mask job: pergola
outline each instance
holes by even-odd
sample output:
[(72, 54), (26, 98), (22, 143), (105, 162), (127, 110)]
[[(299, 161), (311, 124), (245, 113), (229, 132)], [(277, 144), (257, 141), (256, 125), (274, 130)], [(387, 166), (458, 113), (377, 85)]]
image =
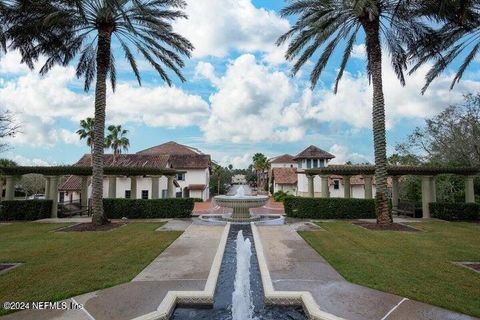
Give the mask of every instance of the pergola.
[[(453, 174), (465, 176), (465, 202), (470, 203), (475, 202), (474, 191), (474, 176), (480, 172), (480, 168), (472, 167), (450, 167), (428, 166), (388, 166), (387, 173), (392, 179), (392, 206), (394, 211), (398, 211), (399, 193), (399, 177), (406, 175), (421, 176), (422, 209), (424, 218), (430, 218), (429, 203), (436, 202), (436, 184), (435, 176), (442, 174)], [(310, 197), (314, 197), (314, 177), (318, 175), (321, 179), (322, 197), (328, 198), (330, 196), (329, 192), (328, 179), (329, 175), (339, 175), (343, 177), (344, 185), (344, 198), (351, 198), (350, 177), (356, 175), (363, 175), (365, 183), (365, 199), (372, 199), (373, 195), (372, 188), (372, 180), (376, 168), (372, 165), (329, 165), (328, 167), (311, 169), (305, 169), (302, 173), (306, 174), (308, 181), (308, 192)]]
[[(88, 207), (88, 179), (92, 174), (92, 166), (17, 166), (15, 167), (0, 167), (0, 185), (3, 185), (3, 178), (6, 184), (5, 200), (13, 200), (15, 189), (14, 178), (20, 176), (27, 174), (43, 174), (46, 180), (45, 191), (45, 198), (53, 201), (52, 210), (52, 218), (57, 217), (58, 203), (58, 187), (60, 176), (73, 175), (82, 177), (81, 190), (81, 207)], [(116, 192), (116, 180), (117, 176), (129, 176), (131, 180), (131, 198), (135, 200), (137, 191), (137, 177), (142, 176), (150, 176), (152, 185), (152, 199), (158, 199), (160, 195), (159, 190), (159, 180), (161, 176), (167, 176), (167, 198), (175, 198), (174, 179), (176, 175), (186, 173), (183, 171), (165, 168), (145, 167), (118, 167), (110, 166), (104, 168), (104, 176), (107, 176), (109, 181), (108, 194), (108, 198), (115, 198)]]

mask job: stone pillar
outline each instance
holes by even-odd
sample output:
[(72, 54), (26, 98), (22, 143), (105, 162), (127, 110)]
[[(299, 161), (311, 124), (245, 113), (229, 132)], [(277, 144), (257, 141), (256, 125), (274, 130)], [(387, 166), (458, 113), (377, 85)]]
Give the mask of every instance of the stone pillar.
[(394, 212), (398, 212), (399, 194), (399, 177), (397, 176), (393, 176), (392, 179), (392, 211)]
[(6, 183), (6, 187), (5, 200), (14, 200), (15, 188), (14, 177), (10, 175), (6, 176), (5, 177)]
[(474, 176), (466, 176), (465, 179), (465, 199), (466, 203), (473, 203), (475, 202), (474, 187)]
[(344, 198), (351, 198), (351, 193), (350, 180), (350, 176), (343, 176), (344, 186)]
[(364, 189), (365, 187), (364, 194), (364, 198), (367, 199), (371, 199), (373, 198), (372, 183), (372, 177), (371, 175), (368, 175), (364, 176)]
[(51, 199), (50, 192), (51, 177), (49, 176), (45, 176), (45, 199)]
[(132, 176), (130, 177), (131, 181), (130, 195), (130, 199), (137, 199), (137, 178), (136, 176)]
[(108, 179), (109, 184), (108, 193), (108, 198), (116, 198), (116, 183), (117, 177), (115, 176), (109, 176)]
[(421, 179), (422, 202), (423, 219), (430, 218), (430, 216), (429, 203), (432, 202), (431, 180), (432, 176), (422, 176)]
[(152, 193), (151, 198), (154, 199), (159, 199), (160, 194), (159, 193), (159, 182), (160, 176), (152, 176), (151, 179), (152, 187), (151, 185)]
[(315, 194), (314, 193), (314, 176), (312, 175), (306, 175), (306, 176), (308, 180), (308, 196), (313, 198)]
[(322, 175), (321, 178), (322, 196), (324, 198), (329, 198), (330, 196), (329, 185), (328, 180), (329, 176), (327, 175)]
[(436, 177), (434, 176), (432, 176), (430, 180), (431, 192), (431, 202), (435, 202), (437, 201), (436, 186)]
[(81, 203), (82, 209), (88, 207), (88, 176), (82, 176), (81, 179)]
[(174, 180), (175, 176), (167, 176), (167, 198), (173, 198), (175, 197), (175, 193)]
[(49, 192), (51, 197), (52, 203), (51, 218), (57, 218), (58, 204), (58, 189), (59, 177), (57, 176), (51, 176), (50, 185), (50, 190)]

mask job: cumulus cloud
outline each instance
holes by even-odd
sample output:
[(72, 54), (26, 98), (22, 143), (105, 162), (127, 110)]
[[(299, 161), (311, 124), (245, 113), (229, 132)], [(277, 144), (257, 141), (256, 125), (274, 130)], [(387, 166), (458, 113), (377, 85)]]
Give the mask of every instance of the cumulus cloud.
[(354, 152), (350, 152), (349, 148), (343, 145), (335, 144), (327, 151), (332, 154), (336, 157), (330, 162), (333, 164), (344, 164), (349, 161), (355, 164), (362, 163), (370, 163), (374, 162), (367, 156), (359, 153)]
[(15, 155), (10, 152), (4, 157), (6, 158), (15, 161), (18, 165), (27, 166), (50, 166), (58, 164), (56, 163), (51, 163), (45, 160), (38, 158), (31, 158), (16, 154)]
[[(75, 78), (75, 71), (73, 67), (54, 67), (47, 75), (42, 77), (35, 71), (24, 70), (20, 67), (15, 71), (8, 61), (17, 61), (17, 53), (13, 52), (3, 56), (1, 62), (5, 70), (22, 72), (15, 77), (0, 77), (0, 107), (13, 113), (21, 127), (19, 134), (9, 142), (37, 146), (51, 146), (59, 143), (78, 144), (78, 137), (73, 130), (64, 128), (59, 124), (60, 120), (66, 120), (77, 124), (79, 120), (93, 115), (93, 91), (88, 94), (82, 92), (80, 81)], [(115, 95), (109, 90), (107, 105), (107, 111), (108, 121), (118, 123), (135, 122), (144, 123), (149, 126), (158, 127), (183, 127), (193, 125), (207, 118), (209, 105), (199, 96), (189, 94), (178, 88), (161, 86), (153, 87), (140, 87), (126, 83), (119, 83)]]
[(188, 38), (195, 45), (194, 57), (200, 57), (209, 56), (224, 57), (232, 50), (237, 50), (241, 52), (252, 52), (257, 51), (266, 53), (266, 58), (272, 61), (279, 61), (280, 49), (275, 46), (276, 39), (290, 27), (287, 20), (281, 18), (273, 11), (255, 7), (251, 0), (188, 0), (188, 5), (186, 9), (189, 19), (180, 21), (175, 26), (176, 31)]
[(206, 78), (211, 80), (217, 91), (210, 96), (211, 112), (208, 121), (202, 128), (207, 141), (220, 141), (225, 140), (238, 143), (242, 142), (275, 141), (296, 141), (302, 138), (305, 132), (303, 127), (297, 126), (301, 115), (298, 114), (298, 110), (304, 108), (301, 102), (291, 106), (289, 102), (295, 94), (295, 89), (287, 76), (282, 72), (271, 70), (267, 67), (257, 63), (254, 55), (246, 54), (239, 57), (229, 65), (225, 74), (221, 78), (211, 74), (211, 67), (201, 66), (200, 70), (208, 70), (208, 73), (201, 72)]

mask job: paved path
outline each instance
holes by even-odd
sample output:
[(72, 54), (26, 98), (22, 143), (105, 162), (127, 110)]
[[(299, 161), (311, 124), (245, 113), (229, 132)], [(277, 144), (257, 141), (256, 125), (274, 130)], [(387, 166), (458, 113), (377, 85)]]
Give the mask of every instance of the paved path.
[(207, 280), (213, 260), (220, 242), (224, 226), (208, 226), (191, 224), (181, 236), (130, 282), (106, 289), (97, 291), (74, 297), (74, 301), (84, 305), (86, 309), (71, 311), (24, 311), (5, 316), (1, 320), (41, 320), (45, 319), (56, 320), (127, 320), (156, 310), (169, 290), (203, 290)]
[(399, 296), (368, 288), (348, 282), (299, 236), (291, 226), (285, 225), (283, 226), (259, 226), (258, 228), (263, 247), (274, 288), (278, 291), (310, 291), (322, 310), (340, 317), (351, 320), (408, 320), (437, 320), (441, 319), (456, 320), (470, 320), (474, 318), (422, 303), (405, 299)]

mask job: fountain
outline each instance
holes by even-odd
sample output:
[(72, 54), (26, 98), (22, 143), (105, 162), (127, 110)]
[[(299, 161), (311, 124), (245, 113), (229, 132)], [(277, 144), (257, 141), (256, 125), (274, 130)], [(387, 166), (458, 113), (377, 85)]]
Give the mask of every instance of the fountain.
[(234, 284), (234, 291), (232, 295), (232, 320), (252, 320), (253, 318), (254, 307), (251, 295), (250, 282), (250, 261), (252, 253), (250, 240), (244, 238), (242, 229), (237, 233), (236, 246), (236, 253), (237, 257), (236, 266), (237, 267)]
[(228, 221), (237, 222), (248, 222), (260, 219), (260, 216), (254, 216), (250, 214), (250, 208), (255, 208), (264, 206), (268, 200), (268, 196), (258, 196), (246, 195), (244, 186), (242, 185), (237, 188), (236, 192), (233, 196), (223, 195), (215, 196), (214, 199), (216, 204), (221, 207), (228, 208), (233, 208), (233, 213), (229, 216), (224, 216), (223, 218)]

